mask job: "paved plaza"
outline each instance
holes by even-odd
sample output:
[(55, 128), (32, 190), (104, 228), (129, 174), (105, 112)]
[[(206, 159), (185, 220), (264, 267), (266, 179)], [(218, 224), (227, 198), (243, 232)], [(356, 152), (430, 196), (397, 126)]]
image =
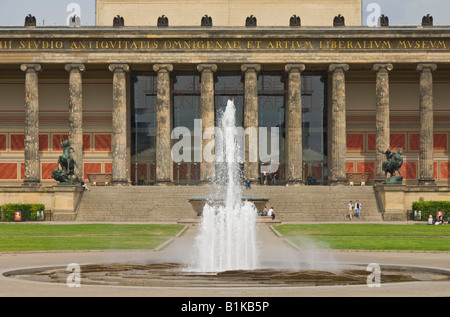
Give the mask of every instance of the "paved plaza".
[[(350, 297), (381, 297), (450, 296), (450, 281), (422, 282), (411, 282), (384, 284), (379, 287), (369, 287), (365, 285), (345, 286), (283, 287), (262, 286), (258, 287), (193, 287), (189, 285), (182, 287), (128, 287), (81, 285), (81, 287), (69, 287), (65, 284), (43, 283), (16, 279), (3, 276), (4, 272), (20, 269), (53, 266), (66, 266), (71, 263), (84, 264), (125, 263), (146, 263), (157, 261), (184, 263), (192, 253), (197, 227), (189, 226), (185, 231), (158, 250), (142, 251), (30, 252), (4, 252), (0, 254), (0, 297), (95, 297), (99, 296), (116, 297), (246, 297)], [(274, 233), (269, 226), (260, 226), (258, 232), (261, 262), (267, 266), (277, 268), (288, 267), (299, 263), (317, 269), (326, 269), (332, 265), (359, 264), (365, 266), (371, 263), (404, 267), (424, 267), (439, 270), (450, 270), (450, 256), (449, 252), (397, 252), (361, 251), (298, 250)]]

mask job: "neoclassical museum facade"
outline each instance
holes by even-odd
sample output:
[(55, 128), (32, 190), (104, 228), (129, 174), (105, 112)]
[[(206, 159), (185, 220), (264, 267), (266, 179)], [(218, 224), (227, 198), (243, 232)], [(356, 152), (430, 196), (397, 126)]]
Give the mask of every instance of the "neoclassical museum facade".
[[(187, 127), (193, 134), (196, 119), (201, 119), (201, 130), (215, 125), (228, 99), (233, 99), (237, 109), (237, 123), (244, 128), (278, 127), (279, 131), (279, 161), (277, 167), (279, 184), (301, 184), (313, 179), (318, 184), (346, 184), (346, 173), (370, 173), (370, 183), (383, 182), (385, 175), (380, 167), (386, 156), (378, 151), (403, 149), (404, 162), (401, 170), (404, 184), (433, 184), (448, 185), (450, 178), (449, 142), (450, 118), (450, 28), (418, 23), (416, 27), (363, 27), (353, 11), (346, 14), (345, 7), (337, 7), (324, 15), (317, 25), (293, 9), (271, 25), (255, 13), (256, 20), (243, 9), (240, 26), (216, 25), (214, 14), (200, 11), (195, 24), (175, 25), (169, 13), (165, 24), (163, 10), (153, 10), (151, 22), (141, 23), (117, 9), (103, 10), (108, 1), (98, 1), (97, 27), (0, 27), (0, 184), (25, 185), (55, 184), (50, 175), (62, 150), (60, 140), (70, 139), (79, 177), (86, 179), (89, 173), (111, 173), (113, 184), (149, 185), (158, 184), (196, 184), (210, 180), (214, 163), (194, 159), (184, 162), (172, 162), (171, 149), (178, 139), (170, 135), (175, 127)], [(257, 182), (268, 161), (249, 162), (247, 155), (243, 167), (245, 176)], [(196, 146), (203, 148), (208, 140), (203, 139)], [(340, 24), (339, 13), (346, 19)], [(181, 15), (175, 21), (182, 24)], [(207, 18), (201, 19), (208, 13), (212, 23)]]

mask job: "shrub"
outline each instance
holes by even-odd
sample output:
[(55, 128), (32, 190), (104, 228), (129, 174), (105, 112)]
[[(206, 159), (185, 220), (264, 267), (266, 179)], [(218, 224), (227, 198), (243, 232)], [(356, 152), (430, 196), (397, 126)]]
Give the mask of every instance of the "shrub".
[(22, 221), (37, 221), (37, 211), (45, 211), (45, 204), (6, 204), (1, 206), (0, 205), (1, 215), (2, 213), (1, 221), (8, 222), (14, 222), (14, 211), (21, 211)]
[(423, 199), (419, 199), (419, 201), (415, 202), (412, 203), (412, 210), (419, 211), (421, 211), (421, 220), (426, 221), (431, 214), (434, 219), (436, 216), (436, 212), (438, 211), (442, 211), (444, 220), (447, 220), (448, 217), (450, 217), (450, 201), (424, 201)]

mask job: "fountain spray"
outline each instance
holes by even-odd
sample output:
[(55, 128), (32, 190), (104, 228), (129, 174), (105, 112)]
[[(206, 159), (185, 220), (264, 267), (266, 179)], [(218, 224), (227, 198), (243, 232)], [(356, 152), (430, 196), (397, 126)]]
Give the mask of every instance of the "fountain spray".
[(216, 161), (223, 162), (222, 167), (217, 169), (215, 174), (216, 184), (221, 184), (225, 186), (225, 196), (221, 203), (205, 203), (202, 214), (202, 220), (199, 228), (199, 232), (195, 240), (195, 253), (193, 270), (203, 272), (215, 272), (240, 269), (244, 270), (255, 269), (258, 264), (258, 258), (256, 232), (257, 209), (252, 202), (242, 201), (240, 168), (239, 159), (239, 147), (237, 138), (235, 118), (236, 109), (233, 101), (228, 99), (227, 106), (220, 121), (219, 132), (216, 136)]

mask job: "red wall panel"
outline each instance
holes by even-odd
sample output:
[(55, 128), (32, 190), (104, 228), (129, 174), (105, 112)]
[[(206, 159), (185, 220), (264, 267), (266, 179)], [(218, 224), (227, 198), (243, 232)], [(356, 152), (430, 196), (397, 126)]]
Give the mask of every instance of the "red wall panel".
[(398, 149), (399, 148), (403, 148), (401, 149), (405, 150), (406, 139), (406, 135), (404, 134), (390, 134), (390, 147), (391, 151), (394, 150), (394, 151)]
[(403, 162), (403, 164), (401, 168), (400, 167), (400, 172), (401, 172), (404, 179), (417, 179), (417, 162)]
[[(376, 149), (376, 134), (368, 134), (368, 143), (367, 150), (370, 151), (375, 151)], [(385, 148), (384, 150), (386, 150)]]
[(440, 178), (443, 179), (450, 179), (450, 170), (449, 165), (450, 167), (450, 162), (440, 162)]
[(353, 151), (351, 150), (359, 151), (357, 150), (362, 151), (364, 148), (364, 135), (362, 134), (347, 134), (347, 150)]
[(436, 150), (441, 151), (439, 150), (446, 151), (447, 149), (447, 134), (434, 134), (434, 150)]
[(375, 171), (375, 163), (373, 162), (358, 162), (356, 163), (357, 167), (357, 173), (370, 173), (370, 177), (373, 181), (374, 177)]
[(49, 147), (48, 143), (49, 139), (49, 136), (46, 134), (42, 134), (40, 135), (39, 136), (39, 151), (48, 151)]
[(7, 135), (5, 134), (1, 134), (0, 137), (0, 151), (6, 151), (7, 147), (6, 140)]
[(354, 163), (352, 162), (346, 162), (346, 173), (353, 173), (354, 171)]
[(17, 175), (17, 163), (0, 163), (0, 179), (16, 180), (18, 178)]
[(88, 179), (87, 174), (92, 173), (101, 173), (102, 171), (101, 172), (102, 163), (84, 163), (84, 179)]
[(112, 163), (104, 163), (104, 172), (107, 173), (112, 173)]
[(409, 150), (412, 151), (417, 151), (419, 150), (419, 146), (420, 138), (419, 134), (409, 134)]
[(24, 151), (24, 135), (22, 134), (11, 134), (11, 151)]
[(95, 151), (111, 151), (111, 135), (96, 134), (94, 138), (95, 140)]
[(68, 139), (68, 135), (60, 134), (54, 134), (52, 137), (52, 147), (53, 151), (61, 151), (63, 150), (60, 144), (60, 141), (63, 142)]
[(83, 134), (83, 151), (90, 151), (91, 146), (90, 141), (90, 136), (89, 134), (85, 134), (84, 136)]
[(58, 167), (58, 163), (42, 163), (41, 166), (42, 179), (53, 179), (51, 176), (51, 174), (54, 169)]

